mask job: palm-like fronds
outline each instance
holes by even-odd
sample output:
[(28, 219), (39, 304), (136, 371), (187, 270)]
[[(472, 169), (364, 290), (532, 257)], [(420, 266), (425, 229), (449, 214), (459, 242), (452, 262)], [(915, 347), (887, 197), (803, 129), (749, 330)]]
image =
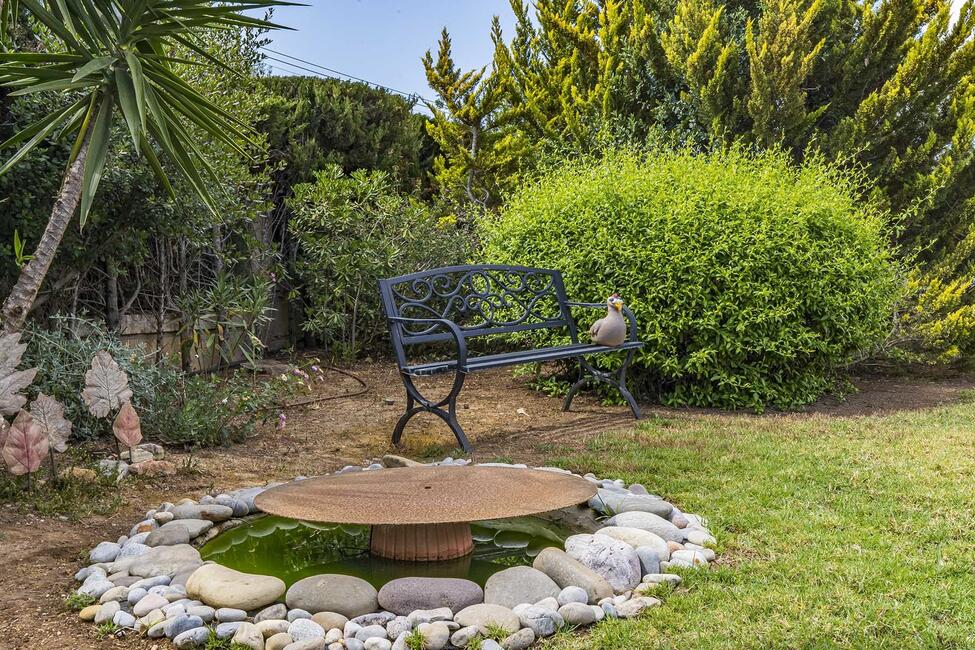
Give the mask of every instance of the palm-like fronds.
[[(0, 85), (10, 88), (13, 96), (49, 91), (70, 91), (72, 100), (0, 144), (0, 148), (20, 146), (0, 168), (1, 175), (46, 138), (75, 138), (73, 158), (87, 139), (89, 152), (85, 160), (80, 217), (84, 225), (108, 154), (110, 128), (115, 110), (121, 110), (136, 150), (142, 152), (170, 194), (173, 190), (154, 151), (157, 146), (212, 210), (216, 206), (204, 178), (216, 179), (208, 162), (189, 133), (192, 127), (245, 156), (252, 129), (208, 100), (174, 72), (173, 63), (193, 63), (173, 56), (174, 50), (188, 48), (210, 64), (225, 65), (208, 54), (198, 42), (200, 35), (210, 29), (281, 28), (271, 22), (249, 16), (244, 12), (294, 4), (283, 0), (17, 0), (20, 8), (49, 29), (65, 48), (63, 53), (0, 52)], [(0, 19), (9, 16), (9, 1), (0, 10)]]

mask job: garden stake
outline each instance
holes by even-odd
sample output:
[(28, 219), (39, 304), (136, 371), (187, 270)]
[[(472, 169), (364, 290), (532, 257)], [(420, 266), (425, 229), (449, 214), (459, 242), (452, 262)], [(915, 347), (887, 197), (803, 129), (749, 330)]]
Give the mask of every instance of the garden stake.
[(59, 483), (59, 480), (57, 472), (56, 463), (54, 453), (54, 449), (50, 447), (49, 451), (50, 463), (51, 463), (52, 481), (56, 487)]

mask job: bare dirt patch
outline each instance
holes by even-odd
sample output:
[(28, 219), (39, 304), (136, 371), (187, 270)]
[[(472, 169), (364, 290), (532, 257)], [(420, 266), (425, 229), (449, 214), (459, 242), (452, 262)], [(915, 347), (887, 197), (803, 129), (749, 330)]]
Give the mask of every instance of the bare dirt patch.
[[(162, 501), (188, 496), (198, 497), (214, 488), (221, 490), (332, 471), (346, 464), (362, 464), (392, 450), (388, 436), (406, 404), (394, 365), (378, 363), (358, 365), (353, 371), (366, 382), (369, 389), (360, 395), (322, 401), (287, 410), (287, 425), (282, 431), (267, 427), (246, 444), (189, 454), (170, 450), (177, 463), (186, 468), (176, 476), (163, 479), (126, 481), (121, 487), (124, 506), (110, 517), (92, 517), (77, 521), (38, 516), (9, 504), (0, 508), (0, 641), (2, 649), (164, 648), (167, 644), (132, 638), (96, 640), (93, 626), (81, 623), (62, 604), (63, 596), (75, 586), (70, 575), (82, 565), (83, 554), (97, 542), (127, 534), (133, 523)], [(507, 459), (543, 465), (555, 449), (582, 448), (591, 437), (607, 431), (628, 429), (633, 425), (627, 408), (602, 406), (586, 394), (576, 398), (571, 413), (561, 413), (561, 400), (534, 392), (508, 372), (502, 370), (469, 376), (462, 395), (459, 417), (477, 449), (475, 460)], [(967, 377), (924, 379), (874, 377), (857, 381), (859, 391), (841, 400), (829, 398), (805, 410), (817, 416), (859, 416), (931, 408), (957, 401), (975, 387), (975, 381)], [(459, 453), (451, 433), (438, 418), (422, 415), (411, 420), (398, 453), (417, 458), (432, 459)], [(360, 385), (344, 375), (332, 372), (316, 390), (316, 396), (339, 396), (358, 392)], [(724, 415), (713, 411), (648, 407), (645, 416), (694, 417), (698, 413)], [(424, 388), (446, 387), (447, 377), (422, 383)], [(781, 413), (755, 417), (775, 418)]]

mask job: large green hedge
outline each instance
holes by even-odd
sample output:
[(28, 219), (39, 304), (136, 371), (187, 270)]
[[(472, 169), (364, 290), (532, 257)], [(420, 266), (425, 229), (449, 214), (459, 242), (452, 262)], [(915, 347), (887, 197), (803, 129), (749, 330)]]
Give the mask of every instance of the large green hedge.
[(730, 407), (789, 407), (812, 401), (835, 385), (837, 369), (887, 334), (900, 282), (886, 242), (884, 217), (859, 201), (857, 181), (815, 160), (797, 169), (778, 153), (755, 155), (734, 149), (700, 156), (686, 151), (658, 151), (648, 154), (616, 153), (600, 159), (568, 161), (519, 188), (497, 218), (483, 225), (487, 260), (555, 268), (563, 271), (570, 299), (595, 302), (618, 290), (636, 314), (645, 348), (638, 356), (630, 384), (641, 396), (675, 404)]

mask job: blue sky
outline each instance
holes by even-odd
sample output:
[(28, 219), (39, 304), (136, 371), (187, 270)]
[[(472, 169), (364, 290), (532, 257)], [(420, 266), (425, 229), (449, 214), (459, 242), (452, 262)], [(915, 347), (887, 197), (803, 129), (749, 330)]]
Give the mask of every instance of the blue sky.
[[(311, 6), (277, 8), (273, 20), (296, 30), (272, 32), (270, 48), (336, 70), (403, 91), (431, 98), (432, 94), (427, 84), (420, 59), (427, 48), (435, 52), (441, 29), (446, 26), (452, 35), (455, 62), (465, 69), (490, 63), (493, 49), (490, 39), (490, 22), (493, 15), (499, 15), (508, 37), (514, 22), (508, 0), (305, 0)], [(306, 74), (308, 73), (269, 59), (273, 74)], [(274, 53), (267, 53), (273, 57), (289, 60)]]

